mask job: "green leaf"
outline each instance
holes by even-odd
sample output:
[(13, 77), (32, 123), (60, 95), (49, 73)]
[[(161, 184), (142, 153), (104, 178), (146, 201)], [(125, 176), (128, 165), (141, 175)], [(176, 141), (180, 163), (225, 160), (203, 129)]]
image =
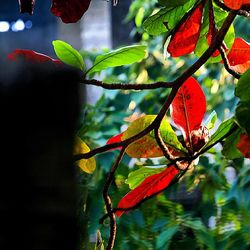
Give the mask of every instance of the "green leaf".
[(127, 184), (129, 185), (130, 189), (134, 189), (135, 188), (144, 181), (144, 179), (148, 177), (149, 176), (162, 172), (165, 169), (163, 168), (156, 168), (150, 167), (152, 168), (146, 167), (142, 167), (138, 169), (129, 173), (128, 178), (126, 181)]
[[(92, 157), (88, 159), (84, 159), (77, 161), (76, 160), (76, 165), (77, 165), (85, 172), (90, 174), (93, 173), (96, 167), (96, 162), (94, 157)], [(75, 142), (73, 150), (73, 154), (75, 155), (79, 154), (83, 154), (89, 152), (90, 150), (87, 144), (84, 142), (78, 137), (76, 137), (75, 140)]]
[(177, 0), (179, 1), (175, 0), (158, 0), (158, 3), (163, 6), (170, 8), (171, 7), (175, 7), (183, 5), (190, 0)]
[(176, 225), (174, 226), (168, 227), (167, 230), (164, 231), (160, 233), (158, 237), (156, 239), (156, 249), (164, 249), (164, 247), (168, 244), (171, 239), (175, 234), (178, 230), (178, 225)]
[(68, 65), (79, 69), (83, 71), (85, 70), (85, 65), (82, 57), (80, 53), (70, 45), (67, 43), (63, 41), (59, 40), (56, 40), (52, 42), (55, 52), (58, 58), (63, 62)]
[(248, 135), (250, 135), (250, 118), (249, 113), (250, 115), (250, 101), (246, 102), (241, 102), (236, 109), (236, 115), (235, 113), (236, 119), (237, 121), (240, 126), (243, 130), (247, 132)]
[(137, 62), (141, 60), (145, 57), (146, 53), (146, 46), (140, 45), (132, 45), (115, 50), (102, 55), (97, 56), (93, 65), (86, 73), (86, 74), (90, 74), (94, 72), (98, 72), (102, 70), (106, 69), (110, 67), (114, 67), (131, 64)]
[(231, 129), (235, 124), (234, 119), (232, 118), (230, 119), (229, 119), (220, 124), (220, 125), (216, 131), (211, 137), (207, 144), (203, 147), (205, 148), (209, 147), (209, 146), (218, 141), (222, 139)]
[(207, 128), (208, 129), (210, 130), (211, 129), (214, 127), (215, 123), (217, 120), (217, 113), (214, 111), (213, 111), (206, 120), (204, 124)]
[(196, 1), (195, 0), (191, 0), (181, 6), (169, 8), (163, 8), (155, 14), (146, 19), (146, 20), (143, 25), (143, 27), (148, 34), (156, 36), (164, 32), (166, 32), (172, 30), (185, 14), (192, 7)]
[[(201, 30), (199, 39), (198, 41), (194, 53), (199, 57), (201, 57), (204, 52), (208, 49), (209, 45), (206, 37), (209, 29), (209, 25), (208, 6), (208, 1), (205, 6), (204, 16)], [(227, 12), (218, 7), (218, 6), (214, 5), (214, 13), (217, 29), (220, 29), (224, 22), (227, 16)], [(234, 28), (233, 25), (231, 25), (225, 37), (224, 41), (228, 49), (228, 53), (231, 48), (233, 44), (235, 36)], [(222, 60), (221, 56), (220, 55), (216, 57), (211, 57), (208, 62), (211, 63), (221, 62)]]
[(250, 67), (240, 78), (237, 84), (236, 91), (235, 90), (235, 95), (240, 98), (242, 102), (245, 101), (250, 101), (250, 79)]
[(232, 159), (230, 160), (236, 159), (242, 157), (242, 155), (240, 151), (238, 150), (236, 146), (239, 141), (240, 137), (240, 135), (242, 132), (243, 131), (239, 128), (226, 139), (224, 145), (223, 143), (223, 148), (222, 152), (224, 156), (228, 159)]
[[(126, 152), (130, 157), (139, 158), (147, 158), (163, 156), (162, 150), (159, 147), (155, 139), (154, 135), (154, 131), (151, 132), (138, 140), (131, 144), (126, 148)], [(174, 131), (169, 123), (164, 119), (160, 126), (160, 130), (161, 136), (166, 145), (170, 147), (176, 151), (179, 151), (180, 155), (184, 152), (186, 152), (186, 150), (179, 141)], [(137, 134), (143, 130), (151, 124), (156, 117), (156, 115), (146, 115), (139, 118), (131, 123), (126, 131), (123, 132), (122, 140), (127, 139)]]

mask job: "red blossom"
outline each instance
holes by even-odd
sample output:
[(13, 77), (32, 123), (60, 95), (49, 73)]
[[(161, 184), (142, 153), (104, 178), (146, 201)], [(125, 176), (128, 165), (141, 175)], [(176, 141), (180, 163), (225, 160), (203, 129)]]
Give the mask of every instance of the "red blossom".
[(237, 10), (241, 8), (241, 6), (246, 5), (250, 5), (250, 0), (224, 0), (224, 4), (228, 7), (234, 10)]

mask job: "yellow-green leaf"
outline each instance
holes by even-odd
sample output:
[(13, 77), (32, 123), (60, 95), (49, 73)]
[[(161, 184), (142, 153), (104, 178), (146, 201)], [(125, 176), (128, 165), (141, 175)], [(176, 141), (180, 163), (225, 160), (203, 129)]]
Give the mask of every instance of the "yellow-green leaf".
[[(91, 174), (95, 170), (96, 166), (96, 162), (94, 157), (87, 159), (82, 159), (76, 162), (77, 165), (85, 172)], [(82, 141), (79, 137), (76, 137), (74, 146), (73, 151), (73, 153), (74, 155), (86, 153), (90, 151), (90, 149), (86, 143)]]
[[(163, 153), (156, 141), (154, 135), (154, 131), (151, 132), (138, 140), (131, 144), (127, 147), (126, 152), (130, 157), (141, 158), (150, 158), (163, 156)], [(178, 155), (182, 155), (182, 152), (186, 152), (186, 150), (178, 140), (177, 136), (169, 123), (164, 119), (160, 126), (160, 130), (161, 136), (163, 140), (171, 151), (179, 152)], [(131, 123), (126, 131), (123, 132), (122, 139), (123, 140), (127, 139), (137, 134), (143, 130), (147, 127), (152, 123), (156, 116), (157, 115), (146, 115), (139, 118)]]

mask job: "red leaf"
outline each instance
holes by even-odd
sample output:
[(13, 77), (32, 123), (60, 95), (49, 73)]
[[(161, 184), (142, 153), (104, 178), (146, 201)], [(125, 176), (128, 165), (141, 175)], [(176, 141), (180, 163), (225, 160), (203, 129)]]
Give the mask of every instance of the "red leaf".
[[(112, 137), (109, 139), (108, 140), (106, 144), (110, 144), (115, 143), (123, 141), (122, 140), (123, 133), (121, 133), (117, 135)], [(123, 147), (116, 147), (118, 148), (113, 148), (113, 150), (117, 149), (121, 149)]]
[(250, 4), (250, 0), (224, 0), (224, 4), (228, 7), (232, 9), (236, 10), (240, 9), (242, 5), (248, 5)]
[(51, 11), (54, 15), (60, 17), (64, 23), (74, 23), (78, 21), (83, 15), (87, 10), (89, 6), (91, 0), (52, 0), (52, 4)]
[(227, 56), (228, 59), (230, 64), (231, 68), (240, 73), (244, 73), (250, 66), (250, 44), (241, 38), (235, 38), (234, 43), (230, 51)]
[(201, 23), (204, 4), (200, 3), (195, 9), (187, 19), (180, 27), (178, 31), (172, 36), (169, 44), (167, 50), (173, 58), (174, 57), (178, 57), (193, 52), (195, 48), (199, 38), (201, 27)]
[(14, 61), (16, 61), (20, 59), (24, 59), (28, 61), (28, 62), (37, 63), (49, 62), (53, 62), (56, 64), (62, 64), (62, 62), (58, 60), (52, 58), (46, 55), (39, 53), (36, 52), (31, 50), (25, 50), (17, 49), (15, 50), (7, 56), (9, 60)]
[(194, 78), (190, 77), (182, 86), (179, 90), (173, 101), (171, 105), (171, 116), (175, 124), (182, 130), (185, 141), (191, 144), (191, 131), (199, 129), (205, 113), (206, 111), (206, 101), (205, 96), (198, 82)]
[(246, 134), (241, 134), (240, 137), (240, 139), (238, 143), (237, 142), (237, 147), (243, 155), (246, 158), (250, 158), (250, 137)]
[[(140, 185), (125, 195), (121, 200), (118, 205), (118, 208), (123, 208), (125, 209), (130, 207), (135, 206), (141, 201), (146, 198), (158, 193), (162, 191), (170, 184), (173, 179), (179, 172), (174, 166), (170, 166), (160, 173), (147, 177)], [(118, 211), (117, 210), (116, 215), (120, 217), (124, 212), (122, 211)]]
[(31, 15), (33, 14), (34, 4), (35, 6), (35, 0), (19, 0), (20, 12), (23, 13), (27, 12), (28, 13)]

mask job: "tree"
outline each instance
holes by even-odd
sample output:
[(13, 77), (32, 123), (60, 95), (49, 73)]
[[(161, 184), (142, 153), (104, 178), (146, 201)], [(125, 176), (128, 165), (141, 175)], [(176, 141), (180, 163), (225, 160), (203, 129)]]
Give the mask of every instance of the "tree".
[[(216, 145), (221, 143), (223, 147), (222, 151), (226, 158), (232, 160), (244, 157), (249, 158), (250, 146), (250, 123), (248, 115), (250, 108), (249, 86), (248, 85), (250, 70), (249, 44), (241, 38), (235, 38), (232, 24), (237, 16), (249, 17), (250, 1), (246, 0), (238, 1), (201, 0), (195, 1), (180, 0), (176, 1), (159, 0), (158, 4), (162, 6), (159, 11), (148, 17), (144, 22), (143, 27), (149, 35), (156, 36), (165, 34), (164, 54), (172, 58), (186, 56), (193, 53), (199, 58), (183, 72), (178, 73), (177, 78), (171, 82), (161, 81), (146, 84), (108, 83), (92, 79), (94, 73), (113, 67), (135, 63), (141, 61), (145, 56), (147, 47), (143, 45), (134, 45), (122, 48), (96, 57), (92, 67), (86, 69), (82, 55), (68, 44), (62, 41), (54, 41), (53, 45), (58, 58), (64, 63), (77, 68), (82, 72), (81, 83), (93, 85), (108, 89), (137, 90), (170, 89), (157, 115), (145, 115), (132, 122), (125, 131), (109, 139), (106, 145), (90, 150), (86, 143), (79, 138), (77, 139), (74, 158), (84, 172), (91, 173), (95, 168), (95, 155), (112, 150), (119, 150), (119, 154), (109, 172), (103, 187), (103, 198), (105, 202), (107, 213), (101, 220), (102, 223), (108, 217), (110, 221), (110, 234), (107, 249), (113, 249), (116, 235), (116, 217), (136, 208), (149, 199), (176, 183), (186, 174), (189, 169), (194, 167), (196, 159), (208, 152)], [(216, 131), (209, 138), (209, 131), (214, 125), (216, 118), (213, 113), (206, 123), (202, 123), (206, 110), (206, 97), (198, 81), (192, 76), (206, 63), (223, 63), (225, 68), (235, 79), (239, 79), (235, 92), (240, 101), (233, 117), (222, 122)], [(145, 158), (164, 157), (163, 167), (150, 170), (146, 168), (133, 173), (134, 179), (130, 176), (128, 182), (133, 189), (122, 198), (117, 207), (113, 207), (109, 191), (112, 182), (117, 169), (125, 154), (133, 158)], [(63, 22), (76, 22), (87, 11), (90, 1), (66, 1), (52, 1), (52, 13), (62, 18)], [(61, 62), (32, 51), (17, 50), (9, 55), (9, 59), (16, 60), (21, 57), (33, 62), (51, 61), (60, 64)], [(206, 234), (206, 239), (199, 237), (207, 247), (214, 249), (214, 244), (207, 240), (209, 234), (204, 227), (197, 222), (198, 234)], [(22, 12), (27, 11), (32, 14), (35, 1), (19, 1)], [(171, 118), (174, 123), (182, 132), (182, 137), (178, 136), (166, 118), (169, 108), (171, 112)], [(177, 231), (177, 227), (172, 227), (165, 237), (171, 238)], [(195, 227), (195, 223), (191, 227)]]

